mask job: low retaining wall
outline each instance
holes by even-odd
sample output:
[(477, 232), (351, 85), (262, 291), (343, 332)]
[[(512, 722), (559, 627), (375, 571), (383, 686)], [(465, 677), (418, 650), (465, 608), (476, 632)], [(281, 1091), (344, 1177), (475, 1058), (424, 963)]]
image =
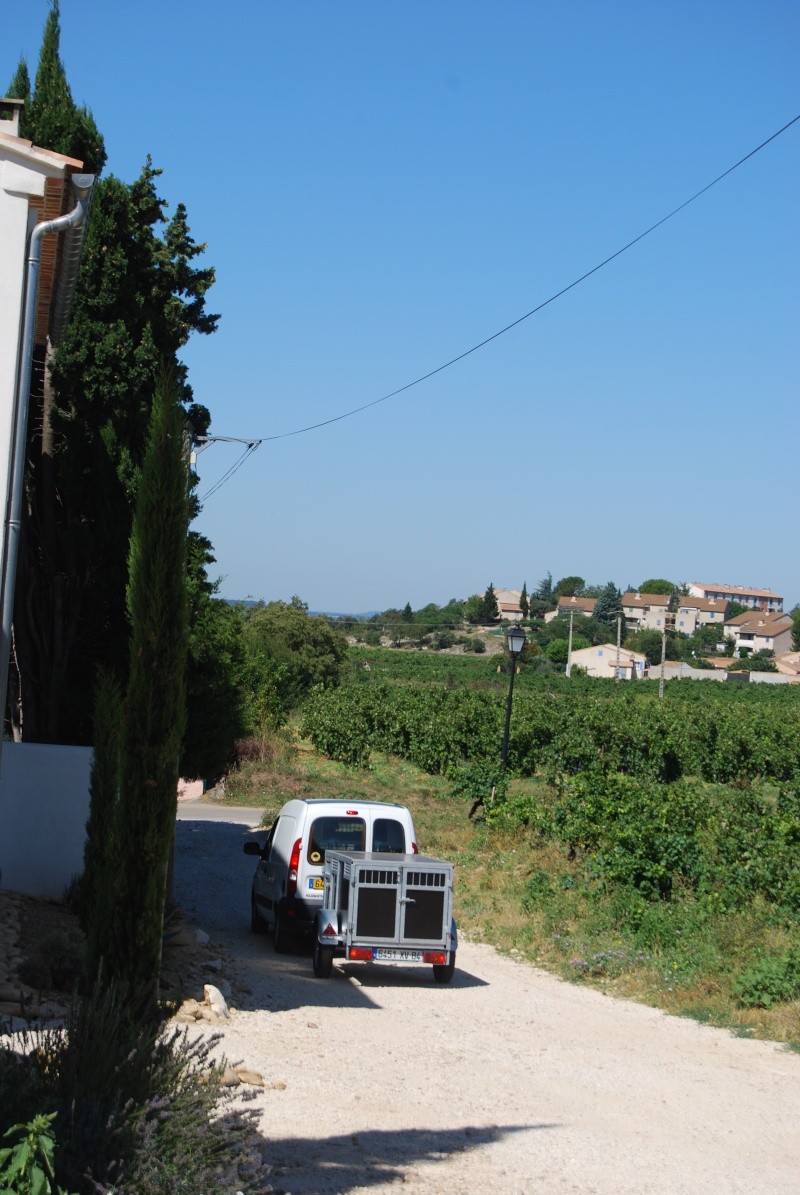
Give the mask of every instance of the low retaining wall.
[(89, 780), (92, 750), (86, 747), (4, 742), (0, 762), (0, 887), (38, 897), (45, 896), (61, 899), (71, 880), (82, 872), (86, 824), (89, 811)]

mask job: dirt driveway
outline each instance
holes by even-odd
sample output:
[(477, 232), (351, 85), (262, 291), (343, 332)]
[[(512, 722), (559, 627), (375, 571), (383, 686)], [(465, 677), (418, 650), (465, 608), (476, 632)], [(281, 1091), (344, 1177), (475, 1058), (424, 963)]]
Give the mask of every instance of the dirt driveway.
[(270, 940), (249, 932), (249, 885), (253, 861), (242, 854), (241, 843), (252, 833), (240, 823), (200, 821), (201, 809), (184, 806), (179, 813), (176, 883), (179, 903), (210, 935), (233, 987), (232, 1003), (239, 1010), (223, 1030), (226, 1056), (261, 1071), (268, 1087), (258, 1095), (275, 1188), (297, 1195), (365, 1195), (401, 1184), (408, 1193), (470, 1192), (689, 1195), (796, 1195), (800, 1188), (800, 1056), (565, 983), (480, 945), (462, 944), (452, 986), (437, 986), (428, 969), (390, 969), (337, 962), (329, 981), (314, 979), (308, 950), (277, 957)]

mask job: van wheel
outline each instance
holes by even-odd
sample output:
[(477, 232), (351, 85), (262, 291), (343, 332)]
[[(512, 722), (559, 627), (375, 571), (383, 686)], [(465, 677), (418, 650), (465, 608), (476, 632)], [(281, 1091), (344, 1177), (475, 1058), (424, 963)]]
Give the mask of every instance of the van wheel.
[(433, 965), (433, 974), (436, 982), (444, 984), (448, 984), (452, 980), (455, 969), (455, 962), (456, 956), (455, 951), (450, 953), (447, 964), (441, 965)]
[(334, 951), (333, 947), (323, 946), (315, 935), (313, 947), (313, 968), (314, 974), (317, 978), (324, 979), (328, 978), (331, 974)]
[(251, 893), (251, 931), (255, 934), (265, 934), (267, 927), (266, 923), (259, 913), (257, 907), (255, 896)]
[(273, 942), (276, 953), (285, 954), (289, 952), (290, 946), (290, 931), (285, 918), (281, 913), (276, 913), (273, 934)]

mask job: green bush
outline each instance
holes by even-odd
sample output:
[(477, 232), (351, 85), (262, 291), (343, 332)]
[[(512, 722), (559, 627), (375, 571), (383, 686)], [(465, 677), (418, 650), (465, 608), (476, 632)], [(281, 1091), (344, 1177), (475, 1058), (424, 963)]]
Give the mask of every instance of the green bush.
[(734, 995), (743, 1007), (752, 1008), (772, 1008), (775, 1004), (790, 1002), (800, 997), (800, 951), (787, 951), (783, 953), (764, 957), (754, 966), (737, 977), (734, 983)]
[(136, 1191), (136, 1195), (194, 1195), (203, 1190), (220, 1191), (217, 1170), (251, 1131), (255, 1115), (227, 1109), (232, 1093), (222, 1086), (223, 1065), (211, 1061), (217, 1038), (189, 1042), (185, 1030), (140, 1022), (140, 1002), (126, 999), (110, 984), (74, 1000), (65, 1025), (26, 1036), (19, 1054), (7, 1044), (0, 1048), (0, 1123), (34, 1121), (41, 1107), (48, 1106), (58, 1115), (58, 1149), (54, 1156), (55, 1180), (84, 1195), (111, 1195), (112, 1190)]

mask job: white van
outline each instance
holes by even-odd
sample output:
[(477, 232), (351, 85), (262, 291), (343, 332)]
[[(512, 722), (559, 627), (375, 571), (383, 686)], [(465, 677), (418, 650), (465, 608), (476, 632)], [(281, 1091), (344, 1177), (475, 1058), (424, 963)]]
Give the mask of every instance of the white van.
[(244, 853), (260, 857), (251, 884), (251, 929), (257, 933), (273, 928), (275, 950), (283, 954), (288, 948), (293, 931), (309, 931), (323, 902), (323, 868), (326, 851), (376, 851), (403, 854), (417, 853), (416, 833), (410, 811), (400, 804), (322, 799), (293, 799), (283, 806), (264, 843), (250, 840), (244, 844)]

